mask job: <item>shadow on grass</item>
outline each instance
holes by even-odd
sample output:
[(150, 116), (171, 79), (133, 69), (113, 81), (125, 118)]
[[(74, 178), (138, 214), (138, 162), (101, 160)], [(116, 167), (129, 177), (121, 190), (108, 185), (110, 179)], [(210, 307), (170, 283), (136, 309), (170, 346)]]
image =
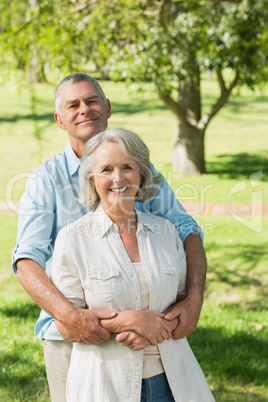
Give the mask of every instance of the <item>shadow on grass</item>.
[(15, 123), (21, 120), (22, 120), (49, 121), (50, 123), (54, 123), (55, 122), (53, 113), (47, 113), (45, 114), (41, 114), (43, 115), (37, 114), (33, 119), (33, 115), (32, 114), (18, 115), (17, 114), (13, 116), (9, 117), (0, 117), (0, 123)]
[[(1, 369), (0, 374), (0, 381), (2, 392), (6, 389), (6, 394), (13, 400), (35, 400), (31, 398), (36, 395), (45, 393), (49, 396), (44, 362), (40, 363), (30, 357), (30, 352), (26, 353), (30, 346), (26, 343), (20, 345), (17, 352), (2, 352), (0, 356), (0, 365)], [(18, 396), (23, 396), (23, 399), (17, 399)]]
[(128, 115), (139, 113), (147, 111), (166, 110), (167, 110), (167, 108), (164, 104), (156, 103), (148, 101), (141, 100), (139, 101), (134, 101), (131, 103), (120, 103), (111, 101), (112, 109), (112, 114), (121, 113)]
[(259, 154), (243, 153), (233, 154), (222, 154), (218, 156), (216, 162), (207, 162), (207, 169), (210, 174), (216, 174), (221, 178), (234, 179), (241, 178), (246, 176), (248, 177), (253, 174), (257, 172), (262, 171), (262, 179), (268, 181), (268, 165), (267, 152), (263, 152)]
[[(231, 336), (223, 330), (219, 328), (198, 328), (188, 339), (194, 353), (210, 383), (214, 388), (214, 396), (217, 401), (266, 401), (261, 396), (254, 393), (247, 395), (242, 392), (244, 386), (248, 387), (246, 393), (250, 386), (264, 386), (267, 381), (268, 376), (267, 359), (267, 341), (259, 339), (252, 335), (242, 331)], [(236, 392), (231, 388), (239, 386), (239, 391)], [(239, 314), (239, 308), (237, 308), (237, 314)], [(228, 387), (224, 388), (227, 383)]]
[(5, 316), (9, 318), (16, 318), (26, 320), (31, 320), (36, 321), (39, 316), (40, 312), (40, 308), (35, 304), (32, 302), (22, 303), (18, 302), (11, 305), (0, 308), (0, 314)]
[[(228, 258), (224, 258), (222, 245), (215, 243), (211, 243), (205, 247), (208, 258), (208, 264), (209, 278), (207, 282), (207, 288), (206, 292), (209, 296), (212, 292), (219, 291), (219, 284), (224, 284), (228, 286), (229, 290), (226, 300), (228, 303), (228, 297), (237, 292), (239, 296), (241, 291), (247, 291), (250, 289), (255, 289), (254, 298), (247, 300), (243, 300), (243, 308), (260, 309), (267, 309), (267, 285), (265, 281), (265, 273), (257, 266), (267, 260), (268, 250), (267, 246), (263, 244), (258, 245), (244, 244), (228, 244)], [(226, 292), (226, 287), (223, 288)]]

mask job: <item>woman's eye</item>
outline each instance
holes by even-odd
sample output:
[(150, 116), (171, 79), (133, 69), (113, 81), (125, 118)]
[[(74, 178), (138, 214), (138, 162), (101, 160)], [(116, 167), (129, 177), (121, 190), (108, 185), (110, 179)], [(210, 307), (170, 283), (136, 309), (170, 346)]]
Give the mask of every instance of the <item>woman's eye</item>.
[(127, 170), (131, 170), (133, 169), (129, 166), (127, 164), (124, 168)]
[(109, 168), (105, 168), (101, 171), (105, 173), (105, 172), (109, 172), (112, 170)]

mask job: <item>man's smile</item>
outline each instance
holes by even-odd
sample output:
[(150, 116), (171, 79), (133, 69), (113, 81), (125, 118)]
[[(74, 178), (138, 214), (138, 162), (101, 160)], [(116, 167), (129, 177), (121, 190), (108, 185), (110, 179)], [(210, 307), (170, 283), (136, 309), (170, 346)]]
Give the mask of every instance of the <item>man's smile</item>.
[(95, 121), (99, 119), (97, 118), (91, 118), (84, 120), (76, 123), (76, 125), (79, 125), (89, 123), (93, 121)]

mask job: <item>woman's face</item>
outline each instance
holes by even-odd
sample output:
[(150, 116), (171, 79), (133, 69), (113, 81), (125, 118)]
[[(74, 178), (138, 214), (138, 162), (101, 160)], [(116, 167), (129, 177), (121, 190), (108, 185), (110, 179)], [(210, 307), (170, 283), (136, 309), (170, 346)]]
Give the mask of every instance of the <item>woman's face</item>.
[(101, 204), (103, 208), (106, 212), (112, 211), (115, 212), (119, 207), (122, 212), (131, 212), (134, 210), (135, 196), (138, 190), (140, 182), (140, 171), (138, 163), (134, 160), (125, 155), (117, 144), (110, 142), (103, 142), (96, 150), (94, 154), (93, 177), (91, 180), (91, 185), (95, 186), (96, 190), (99, 195)]

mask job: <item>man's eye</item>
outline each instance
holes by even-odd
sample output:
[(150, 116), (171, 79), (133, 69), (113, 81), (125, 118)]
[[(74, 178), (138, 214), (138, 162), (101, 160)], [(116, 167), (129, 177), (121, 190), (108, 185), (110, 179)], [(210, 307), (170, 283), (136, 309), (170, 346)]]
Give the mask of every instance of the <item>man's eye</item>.
[(77, 106), (74, 104), (73, 104), (69, 106), (69, 108), (73, 108)]

